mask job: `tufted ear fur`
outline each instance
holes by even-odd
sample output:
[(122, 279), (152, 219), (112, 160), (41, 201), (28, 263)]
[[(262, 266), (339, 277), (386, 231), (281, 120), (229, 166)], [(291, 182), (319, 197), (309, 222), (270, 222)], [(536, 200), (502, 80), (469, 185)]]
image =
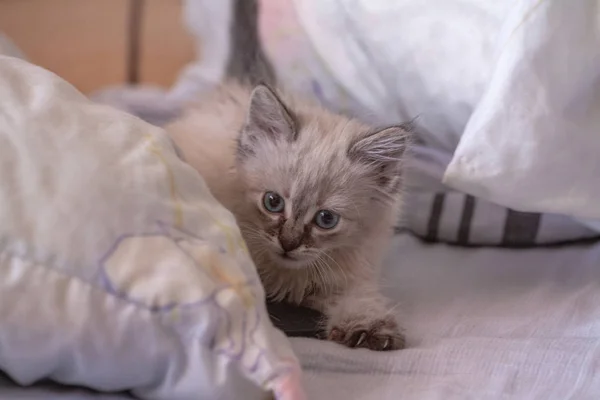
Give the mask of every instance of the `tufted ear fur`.
[(251, 93), (249, 109), (246, 117), (246, 121), (239, 138), (239, 146), (238, 151), (241, 156), (254, 153), (253, 148), (260, 142), (265, 140), (272, 141), (284, 140), (290, 142), (296, 140), (296, 128), (294, 119), (288, 109), (273, 90), (264, 85), (257, 85)]
[(408, 142), (409, 133), (405, 126), (392, 126), (385, 128), (371, 131), (354, 141), (348, 149), (348, 155), (351, 160), (362, 164), (369, 169), (369, 173), (371, 173), (380, 189), (389, 194), (395, 193), (399, 191), (401, 184), (404, 157)]

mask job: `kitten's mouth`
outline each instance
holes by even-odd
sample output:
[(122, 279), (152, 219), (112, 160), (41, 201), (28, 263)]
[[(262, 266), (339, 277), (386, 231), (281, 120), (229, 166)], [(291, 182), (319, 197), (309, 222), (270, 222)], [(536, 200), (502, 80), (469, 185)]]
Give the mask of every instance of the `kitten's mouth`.
[(293, 269), (303, 268), (307, 264), (306, 260), (297, 257), (288, 253), (276, 253), (276, 256), (283, 267)]

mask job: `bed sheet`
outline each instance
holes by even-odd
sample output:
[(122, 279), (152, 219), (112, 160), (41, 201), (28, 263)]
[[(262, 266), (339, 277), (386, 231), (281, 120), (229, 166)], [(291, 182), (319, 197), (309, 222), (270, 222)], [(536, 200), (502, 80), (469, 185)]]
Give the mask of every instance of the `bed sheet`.
[(360, 350), (348, 350), (334, 344), (308, 339), (292, 339), (305, 371), (305, 383), (310, 399), (396, 400), (463, 399), (600, 399), (600, 244), (523, 250), (490, 248), (474, 249), (425, 244), (407, 235), (399, 235), (395, 240), (387, 261), (384, 281), (387, 293), (400, 304), (397, 311), (401, 316), (408, 338), (408, 349), (399, 352), (377, 353)]

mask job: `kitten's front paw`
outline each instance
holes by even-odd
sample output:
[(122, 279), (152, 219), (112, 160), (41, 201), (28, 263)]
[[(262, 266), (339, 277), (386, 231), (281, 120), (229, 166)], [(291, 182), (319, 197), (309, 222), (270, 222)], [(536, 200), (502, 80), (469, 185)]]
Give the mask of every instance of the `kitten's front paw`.
[(364, 348), (376, 351), (381, 351), (398, 350), (405, 347), (405, 338), (394, 319), (390, 318), (386, 318), (373, 321), (366, 323), (361, 319), (354, 320), (350, 319), (332, 327), (328, 332), (327, 339), (344, 345), (351, 348)]

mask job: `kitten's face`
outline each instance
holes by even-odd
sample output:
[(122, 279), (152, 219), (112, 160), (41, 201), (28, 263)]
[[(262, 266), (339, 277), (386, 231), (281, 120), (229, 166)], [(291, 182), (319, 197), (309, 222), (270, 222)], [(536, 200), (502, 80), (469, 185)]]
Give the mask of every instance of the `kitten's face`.
[(302, 268), (330, 263), (332, 259), (329, 255), (332, 250), (357, 246), (370, 232), (395, 204), (393, 199), (399, 192), (401, 180), (401, 158), (405, 145), (405, 131), (396, 127), (373, 131), (356, 122), (318, 109), (289, 111), (271, 90), (260, 85), (253, 92), (247, 123), (240, 135), (238, 151), (238, 169), (246, 187), (246, 215), (241, 216), (241, 227), (250, 247), (285, 268)]

